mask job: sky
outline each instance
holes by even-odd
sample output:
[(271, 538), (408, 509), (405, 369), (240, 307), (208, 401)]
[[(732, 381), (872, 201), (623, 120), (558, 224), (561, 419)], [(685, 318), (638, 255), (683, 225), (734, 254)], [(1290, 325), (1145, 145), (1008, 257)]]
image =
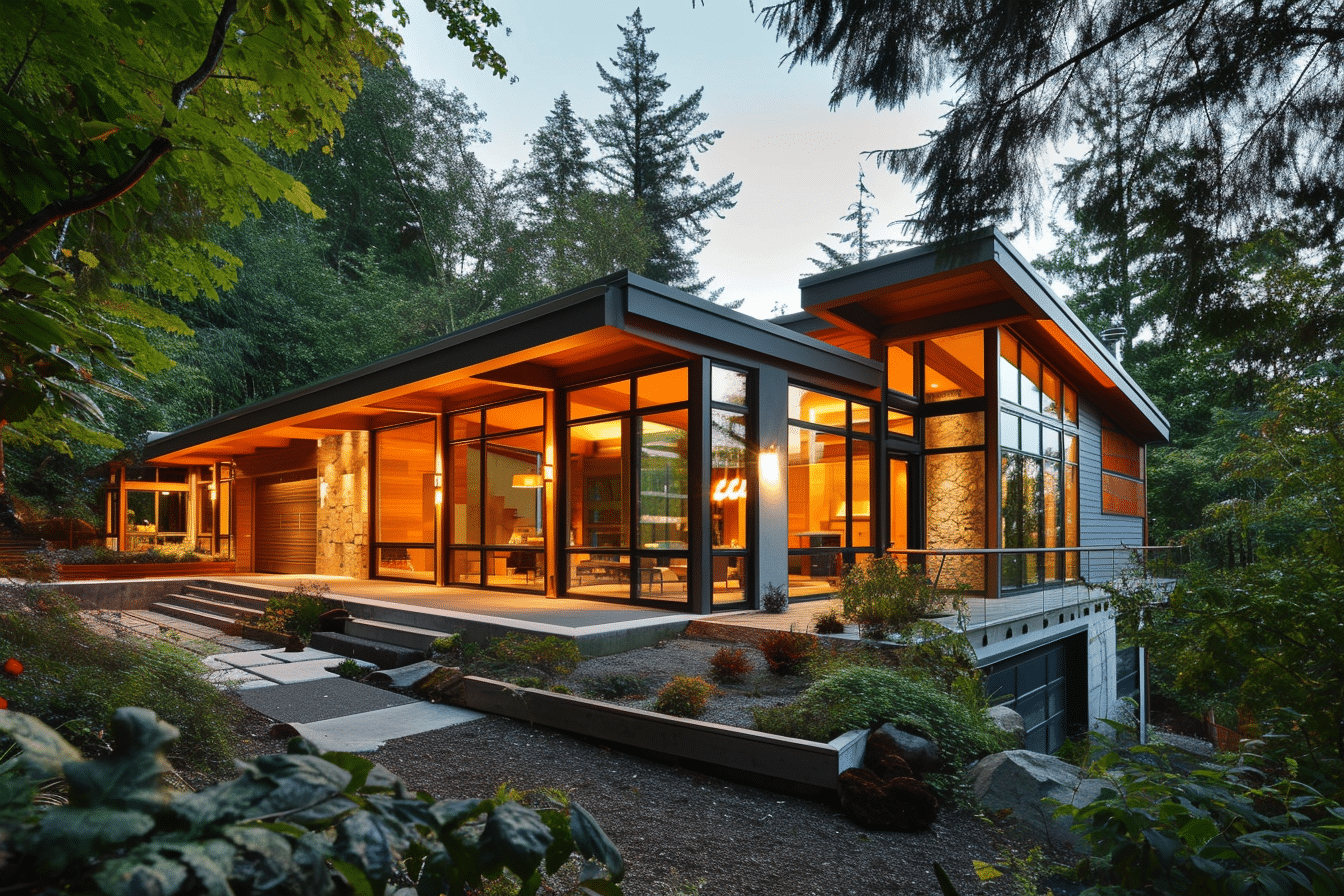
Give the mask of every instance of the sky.
[[(655, 29), (647, 39), (670, 86), (665, 99), (669, 102), (703, 87), (701, 110), (709, 116), (702, 129), (724, 131), (716, 146), (698, 157), (701, 181), (712, 183), (730, 172), (742, 184), (735, 206), (720, 220), (710, 219), (710, 240), (698, 257), (701, 277), (714, 277), (711, 288), (723, 287), (722, 301), (746, 300), (741, 311), (767, 317), (780, 305), (798, 310), (798, 279), (819, 270), (807, 259), (821, 256), (817, 241), (840, 246), (830, 233), (851, 229), (841, 218), (858, 196), (856, 186), (861, 162), (878, 214), (875, 237), (903, 239), (908, 235), (896, 223), (913, 213), (918, 205), (910, 187), (863, 156), (864, 151), (918, 145), (923, 132), (936, 127), (943, 108), (939, 98), (924, 98), (900, 111), (876, 111), (870, 103), (829, 108), (832, 74), (824, 67), (780, 65), (785, 48), (759, 22), (746, 0), (646, 0), (640, 5), (645, 25)], [(498, 172), (528, 155), (527, 137), (542, 125), (560, 92), (567, 92), (577, 115), (591, 121), (611, 106), (595, 64), (614, 70), (610, 63), (623, 39), (618, 28), (635, 9), (635, 0), (494, 0), (505, 30), (494, 31), (494, 44), (508, 61), (509, 80), (471, 67), (468, 51), (447, 38), (442, 22), (418, 5), (404, 34), (404, 57), (417, 80), (439, 80), (461, 91), (486, 114), (485, 128), (493, 140), (475, 151), (484, 163)], [(1019, 240), (1019, 247), (1031, 258), (1043, 247)]]

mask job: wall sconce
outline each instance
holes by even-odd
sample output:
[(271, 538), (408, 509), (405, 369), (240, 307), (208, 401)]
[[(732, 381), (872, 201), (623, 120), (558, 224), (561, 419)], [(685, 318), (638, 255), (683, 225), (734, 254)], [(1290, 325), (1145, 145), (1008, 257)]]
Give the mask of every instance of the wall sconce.
[(554, 482), (555, 476), (555, 466), (552, 464), (545, 464), (543, 467), (543, 477), (546, 482)]
[(442, 474), (438, 473), (433, 475), (434, 503), (437, 507), (443, 504)]
[(772, 444), (769, 448), (761, 450), (758, 454), (757, 472), (759, 481), (763, 485), (775, 486), (780, 482), (781, 466), (778, 446)]
[(319, 504), (326, 504), (328, 493), (328, 484), (325, 480), (321, 480), (319, 487)]
[(512, 478), (512, 487), (517, 488), (532, 488), (534, 489), (543, 487), (543, 479), (541, 474), (531, 473), (527, 474), (515, 474)]
[(209, 498), (213, 503), (217, 498), (217, 489), (216, 485), (212, 483), (208, 487)]

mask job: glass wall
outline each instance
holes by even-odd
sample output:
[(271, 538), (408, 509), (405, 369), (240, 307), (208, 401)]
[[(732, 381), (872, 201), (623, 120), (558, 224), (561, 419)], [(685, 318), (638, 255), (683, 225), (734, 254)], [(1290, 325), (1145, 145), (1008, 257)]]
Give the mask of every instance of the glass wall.
[(789, 386), (788, 498), (790, 594), (797, 595), (835, 591), (845, 563), (853, 562), (857, 555), (874, 553), (872, 533), (872, 469), (874, 454), (873, 412), (870, 404), (798, 386)]
[(536, 397), (453, 414), (448, 417), (448, 509), (446, 515), (448, 547), (448, 582), (538, 592), (544, 591), (546, 582), (544, 501), (545, 497), (544, 436), (545, 398)]
[(572, 389), (566, 397), (568, 464), (566, 517), (569, 529), (565, 550), (569, 593), (597, 596), (685, 599), (690, 525), (688, 372), (684, 366)]
[(1047, 549), (1079, 545), (1076, 412), (1077, 394), (1034, 354), (1005, 330), (1000, 336), (1000, 490), (1001, 504), (1000, 547), (1046, 550), (1003, 556), (1000, 567), (1001, 586), (1007, 590), (1075, 577), (1078, 573), (1077, 554)]
[(375, 431), (373, 435), (375, 462), (375, 515), (374, 558), (376, 575), (433, 582), (435, 578), (435, 562), (437, 505), (436, 420), (426, 421)]
[(711, 529), (712, 575), (715, 604), (724, 604), (745, 600), (748, 592), (746, 577), (747, 563), (749, 491), (755, 484), (749, 465), (748, 446), (749, 417), (746, 373), (714, 364), (711, 369), (710, 439), (711, 443)]

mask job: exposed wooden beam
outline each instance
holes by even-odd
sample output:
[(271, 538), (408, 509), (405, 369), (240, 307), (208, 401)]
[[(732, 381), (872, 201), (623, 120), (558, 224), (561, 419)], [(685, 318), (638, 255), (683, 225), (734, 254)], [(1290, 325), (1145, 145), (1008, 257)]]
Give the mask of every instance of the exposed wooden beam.
[(1031, 314), (1018, 303), (1011, 300), (1003, 300), (995, 303), (893, 323), (881, 328), (877, 335), (883, 341), (889, 344), (914, 338), (929, 338), (942, 334), (992, 326), (999, 326), (1033, 319)]

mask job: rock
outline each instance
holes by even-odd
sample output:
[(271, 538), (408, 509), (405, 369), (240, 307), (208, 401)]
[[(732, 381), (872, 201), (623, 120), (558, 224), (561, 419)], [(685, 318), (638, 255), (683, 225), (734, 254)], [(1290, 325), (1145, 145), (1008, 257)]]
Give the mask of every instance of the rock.
[(1084, 777), (1081, 769), (1053, 756), (1024, 750), (1013, 750), (985, 757), (970, 768), (969, 776), (974, 796), (979, 803), (989, 809), (1009, 809), (1014, 817), (1045, 835), (1051, 843), (1077, 846), (1077, 836), (1069, 830), (1067, 820), (1053, 818), (1054, 806), (1045, 802), (1048, 798), (1077, 807), (1090, 804), (1107, 784), (1104, 780)]
[(848, 815), (866, 829), (915, 832), (927, 830), (937, 818), (938, 799), (930, 786), (913, 778), (893, 778), (885, 781), (870, 769), (859, 768), (845, 771), (839, 777), (838, 790), (841, 806)]
[(460, 703), (464, 686), (464, 676), (461, 669), (453, 667), (441, 667), (413, 684), (412, 689), (415, 696), (434, 703), (456, 704)]
[(1017, 747), (1023, 747), (1025, 743), (1025, 736), (1026, 732), (1024, 718), (1013, 709), (1005, 705), (990, 707), (985, 713), (990, 721), (998, 728), (1013, 737)]
[(896, 742), (888, 733), (880, 729), (868, 735), (863, 758), (863, 766), (871, 770), (883, 781), (895, 778), (914, 778), (915, 774), (903, 756)]
[(873, 733), (886, 735), (893, 742), (896, 753), (905, 761), (916, 776), (922, 776), (938, 770), (942, 763), (939, 746), (933, 739), (901, 729), (890, 723), (883, 725)]

